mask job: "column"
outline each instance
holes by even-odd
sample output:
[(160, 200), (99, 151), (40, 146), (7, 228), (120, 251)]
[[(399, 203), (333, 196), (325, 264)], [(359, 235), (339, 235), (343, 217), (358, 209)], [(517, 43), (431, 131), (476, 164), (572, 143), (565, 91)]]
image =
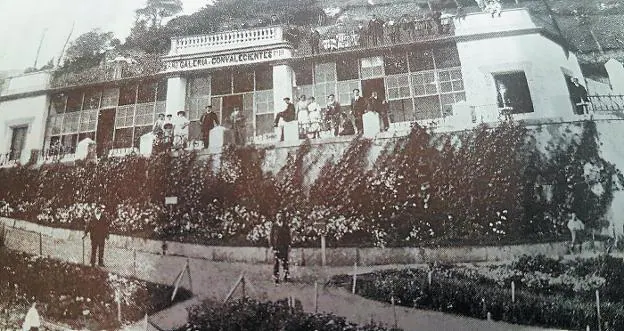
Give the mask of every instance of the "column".
[(277, 114), (285, 109), (285, 104), (283, 100), (286, 96), (287, 97), (291, 98), (291, 101), (294, 102), (292, 93), (293, 87), (293, 70), (289, 65), (281, 64), (273, 66), (273, 86), (274, 108), (274, 113)]
[(167, 85), (166, 110), (166, 114), (171, 114), (175, 117), (176, 113), (181, 110), (185, 110), (186, 92), (186, 77), (172, 77), (168, 78)]

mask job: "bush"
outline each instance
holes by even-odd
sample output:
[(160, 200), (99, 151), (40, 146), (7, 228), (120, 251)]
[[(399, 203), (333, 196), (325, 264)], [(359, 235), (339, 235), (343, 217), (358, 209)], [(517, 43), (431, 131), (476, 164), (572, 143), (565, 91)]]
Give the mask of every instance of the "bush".
[(330, 314), (314, 314), (304, 313), (300, 305), (293, 308), (289, 307), (287, 300), (272, 302), (260, 302), (246, 299), (243, 299), (222, 304), (208, 301), (198, 306), (192, 308), (189, 312), (189, 323), (177, 331), (204, 331), (239, 330), (272, 331), (278, 330), (291, 331), (314, 331), (318, 330), (331, 331), (342, 331), (346, 330), (361, 331), (377, 331), (394, 330), (399, 331), (399, 329), (391, 329), (375, 325), (357, 326), (356, 324), (347, 322), (345, 318)]

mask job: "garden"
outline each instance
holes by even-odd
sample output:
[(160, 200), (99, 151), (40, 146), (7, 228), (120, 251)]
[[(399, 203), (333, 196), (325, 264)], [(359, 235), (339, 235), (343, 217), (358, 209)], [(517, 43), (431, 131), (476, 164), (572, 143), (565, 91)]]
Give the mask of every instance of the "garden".
[[(81, 229), (97, 204), (105, 204), (116, 211), (111, 229), (118, 234), (162, 240), (188, 242), (208, 245), (265, 246), (272, 219), (278, 210), (286, 213), (290, 221), (295, 246), (318, 246), (321, 236), (326, 236), (328, 247), (399, 247), (465, 245), (497, 245), (567, 239), (566, 219), (568, 212), (575, 212), (588, 228), (597, 231), (608, 224), (605, 215), (613, 199), (613, 192), (622, 187), (623, 177), (616, 167), (600, 157), (595, 123), (588, 121), (572, 127), (578, 133), (568, 135), (568, 141), (549, 144), (547, 154), (537, 146), (533, 132), (518, 123), (511, 122), (492, 128), (482, 125), (470, 131), (458, 133), (434, 133), (416, 125), (408, 136), (397, 139), (393, 147), (385, 150), (373, 164), (368, 164), (373, 141), (361, 138), (353, 140), (342, 155), (328, 161), (310, 185), (304, 183), (313, 149), (308, 142), (291, 152), (285, 165), (276, 173), (262, 172), (266, 150), (253, 147), (226, 148), (220, 156), (220, 168), (213, 169), (213, 160), (190, 153), (177, 157), (161, 154), (148, 159), (135, 156), (123, 158), (104, 158), (95, 163), (58, 164), (0, 169), (0, 216), (16, 218), (54, 227)], [(178, 205), (164, 206), (165, 196), (178, 196)]]
[[(42, 319), (56, 324), (63, 325), (76, 329), (81, 328), (96, 330), (116, 328), (123, 324), (139, 321), (147, 314), (153, 314), (179, 302), (189, 299), (192, 295), (188, 290), (180, 288), (173, 302), (171, 301), (172, 287), (150, 283), (131, 278), (122, 277), (96, 268), (92, 268), (20, 253), (0, 248), (0, 299), (0, 330), (20, 329), (25, 315), (33, 303), (37, 303), (36, 307)], [(119, 298), (122, 322), (118, 322), (116, 297)]]
[(400, 331), (400, 329), (386, 327), (374, 324), (359, 326), (351, 322), (347, 322), (345, 318), (326, 313), (305, 313), (300, 305), (290, 306), (287, 299), (275, 302), (262, 302), (246, 299), (241, 299), (236, 301), (231, 301), (225, 304), (207, 301), (198, 306), (192, 308), (189, 313), (189, 322), (177, 331), (201, 331), (244, 330), (269, 331), (279, 330), (288, 331), (314, 331), (318, 330), (331, 331)]
[[(554, 259), (543, 256), (524, 256), (510, 263), (494, 265), (432, 265), (422, 268), (384, 271), (363, 275), (356, 280), (356, 293), (367, 298), (390, 303), (393, 299), (397, 305), (457, 314), (476, 318), (487, 319), (489, 314), (492, 319), (513, 323), (572, 330), (598, 329), (599, 322), (605, 331), (624, 329), (624, 278), (624, 260), (605, 255), (597, 258), (569, 260)], [(331, 281), (334, 285), (343, 286), (351, 291), (353, 285), (352, 276), (336, 276)], [(597, 307), (597, 301), (600, 307), (600, 316)]]

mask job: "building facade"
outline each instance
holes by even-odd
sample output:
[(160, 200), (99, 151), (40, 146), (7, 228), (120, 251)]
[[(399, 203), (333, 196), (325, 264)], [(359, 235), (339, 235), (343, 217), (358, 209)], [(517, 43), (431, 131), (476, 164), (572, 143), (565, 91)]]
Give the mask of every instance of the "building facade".
[[(191, 122), (190, 137), (199, 140), (200, 130), (198, 121), (205, 107), (211, 104), (225, 128), (229, 126), (229, 116), (235, 107), (241, 109), (246, 120), (248, 142), (259, 143), (276, 139), (273, 124), (276, 113), (285, 109), (284, 97), (314, 96), (322, 107), (331, 93), (348, 111), (353, 89), (359, 89), (366, 98), (375, 90), (388, 102), (391, 127), (415, 121), (426, 123), (465, 114), (457, 113), (469, 111), (473, 121), (494, 122), (500, 119), (501, 109), (508, 109), (515, 119), (558, 118), (573, 114), (574, 105), (571, 98), (570, 77), (578, 77), (583, 81), (581, 70), (574, 54), (566, 50), (565, 45), (549, 23), (537, 20), (525, 9), (505, 10), (500, 18), (481, 13), (451, 19), (433, 33), (414, 30), (419, 35), (400, 40), (387, 36), (392, 42), (373, 42), (354, 33), (340, 33), (321, 42), (323, 50), (313, 55), (305, 45), (297, 47), (285, 37), (286, 28), (278, 26), (173, 38), (170, 52), (162, 57), (163, 67), (160, 73), (81, 86), (51, 88), (43, 82), (29, 86), (28, 91), (6, 90), (0, 96), (0, 138), (5, 159), (26, 161), (31, 150), (43, 150), (46, 155), (59, 149), (72, 151), (85, 137), (96, 141), (99, 156), (111, 150), (131, 150), (139, 147), (140, 137), (150, 131), (158, 113), (174, 114), (183, 109)], [(506, 104), (507, 100), (513, 100), (513, 108)]]

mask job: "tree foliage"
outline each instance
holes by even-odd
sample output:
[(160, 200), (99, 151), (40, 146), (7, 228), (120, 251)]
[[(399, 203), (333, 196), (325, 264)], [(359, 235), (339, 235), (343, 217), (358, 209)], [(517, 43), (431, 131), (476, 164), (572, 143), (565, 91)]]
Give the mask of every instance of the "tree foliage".
[(182, 1), (180, 0), (147, 0), (145, 6), (145, 7), (137, 9), (136, 13), (139, 18), (138, 20), (147, 20), (150, 24), (150, 28), (154, 29), (158, 29), (161, 27), (162, 21), (165, 18), (170, 17), (182, 12), (183, 8)]
[(114, 37), (113, 32), (103, 32), (97, 28), (93, 30), (81, 35), (70, 44), (65, 54), (65, 58), (64, 67), (71, 67), (73, 71), (80, 71), (98, 65), (102, 60), (106, 51), (119, 47), (120, 41)]

